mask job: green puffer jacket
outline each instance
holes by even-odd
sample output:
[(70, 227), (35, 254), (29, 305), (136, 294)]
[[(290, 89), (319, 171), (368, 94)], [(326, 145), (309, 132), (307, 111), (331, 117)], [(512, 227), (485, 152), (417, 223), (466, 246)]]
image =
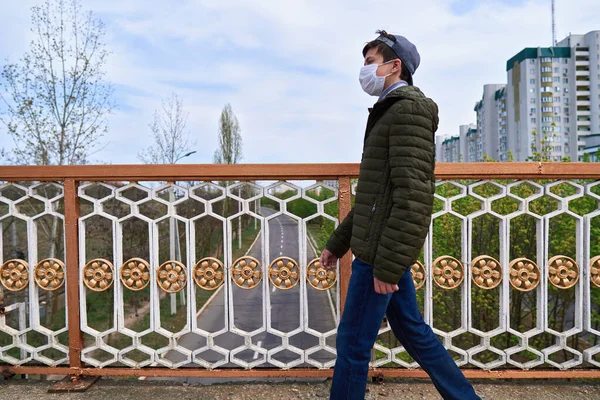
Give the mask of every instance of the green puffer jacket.
[(382, 281), (393, 284), (398, 282), (407, 268), (416, 262), (422, 248), (430, 226), (435, 187), (435, 146), (434, 139), (438, 124), (438, 108), (434, 101), (428, 98), (415, 86), (406, 86), (394, 90), (382, 101), (375, 104), (369, 115), (354, 207), (334, 232), (325, 247), (339, 259), (351, 248), (354, 255), (363, 262), (374, 266), (374, 276)]

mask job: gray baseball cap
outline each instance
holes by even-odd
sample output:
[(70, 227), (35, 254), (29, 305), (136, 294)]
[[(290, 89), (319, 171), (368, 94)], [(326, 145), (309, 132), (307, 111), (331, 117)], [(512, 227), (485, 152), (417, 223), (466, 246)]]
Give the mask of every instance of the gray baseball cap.
[(416, 46), (403, 36), (397, 35), (392, 35), (396, 38), (396, 42), (382, 35), (380, 35), (376, 40), (383, 42), (391, 48), (406, 67), (409, 72), (410, 72), (409, 85), (413, 85), (413, 81), (412, 77), (414, 74), (420, 63), (420, 56), (416, 48)]

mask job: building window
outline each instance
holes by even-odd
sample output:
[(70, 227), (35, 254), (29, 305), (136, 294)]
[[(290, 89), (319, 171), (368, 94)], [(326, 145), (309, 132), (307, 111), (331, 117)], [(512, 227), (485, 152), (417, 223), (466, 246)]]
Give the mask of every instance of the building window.
[(554, 132), (559, 132), (561, 131), (561, 127), (559, 126), (555, 126), (554, 128)]
[(535, 64), (536, 60), (534, 59), (530, 59), (530, 64)]
[(552, 97), (542, 97), (542, 102), (545, 103), (552, 102)]
[(568, 70), (566, 67), (564, 70), (564, 74), (568, 74)]
[[(561, 118), (560, 116), (556, 116), (555, 118), (554, 116), (554, 122), (560, 123), (561, 122)], [(559, 110), (558, 112), (560, 112), (560, 107)]]
[(541, 62), (546, 63), (552, 62), (552, 59), (548, 57), (543, 57), (545, 58), (541, 58)]
[(530, 93), (535, 93), (535, 89), (533, 88), (531, 88), (530, 91)]
[(554, 112), (556, 113), (560, 113), (561, 109), (561, 107), (554, 107)]
[(564, 107), (564, 112), (565, 114), (569, 114), (569, 109), (567, 106), (565, 109)]
[(569, 98), (567, 97), (564, 98), (564, 103), (567, 104), (569, 104)]
[(558, 74), (559, 72), (560, 74), (560, 69), (561, 68), (558, 67), (554, 68), (554, 72)]
[(536, 124), (537, 123), (536, 118), (531, 118), (531, 123)]
[(535, 79), (530, 79), (530, 84), (535, 84)]
[(567, 117), (565, 117), (564, 122), (568, 124), (570, 121), (571, 120)]
[(564, 93), (568, 93), (568, 88), (565, 88), (564, 91)]
[(536, 99), (535, 98), (531, 98), (530, 100), (530, 104), (536, 104)]
[(559, 93), (561, 90), (560, 86), (556, 86), (555, 88), (555, 92)]
[(556, 102), (560, 102), (561, 101), (561, 97), (554, 97), (554, 101)]
[(563, 82), (564, 84), (568, 84), (569, 80), (568, 82), (568, 78), (563, 78)]
[(536, 70), (535, 68), (531, 68), (530, 70), (530, 74), (533, 75), (535, 75), (536, 71)]
[(560, 83), (561, 80), (560, 77), (556, 76), (558, 77), (554, 77), (554, 82), (556, 83)]
[(564, 60), (564, 64), (568, 64), (569, 62), (569, 60), (565, 58)]
[(535, 114), (536, 112), (536, 108), (531, 108), (530, 111), (531, 114)]

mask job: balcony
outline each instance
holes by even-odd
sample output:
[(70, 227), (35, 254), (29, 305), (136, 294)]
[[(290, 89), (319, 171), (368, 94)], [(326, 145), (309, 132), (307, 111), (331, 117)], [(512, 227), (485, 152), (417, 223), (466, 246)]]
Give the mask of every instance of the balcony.
[(588, 90), (578, 90), (576, 93), (577, 96), (587, 96), (589, 99), (589, 97), (591, 94), (592, 93)]
[(591, 101), (589, 100), (577, 100), (576, 103), (577, 106), (580, 107), (590, 107), (591, 105)]
[[(237, 376), (251, 369), (253, 377), (280, 376), (324, 377), (334, 365), (336, 328), (346, 300), (353, 256), (348, 253), (334, 270), (324, 271), (317, 258), (328, 236), (351, 210), (359, 164), (285, 164), (281, 165), (119, 165), (48, 167), (0, 167), (0, 203), (5, 204), (1, 221), (5, 236), (0, 281), (6, 290), (0, 322), (0, 359), (3, 371), (23, 374), (197, 376)], [(519, 163), (437, 164), (437, 184), (430, 234), (421, 257), (409, 269), (427, 321), (457, 356), (456, 363), (467, 371), (518, 368), (521, 376), (558, 373), (572, 377), (600, 377), (600, 363), (594, 358), (600, 334), (592, 328), (593, 289), (600, 284), (600, 246), (590, 233), (600, 228), (596, 196), (600, 170), (586, 163)], [(371, 364), (381, 374), (414, 373), (417, 363), (400, 355), (404, 351), (390, 336), (387, 324), (380, 333)], [(533, 331), (539, 332), (535, 343), (527, 341)], [(579, 342), (568, 341), (577, 334)]]
[(575, 76), (581, 77), (579, 76), (589, 77), (589, 70), (576, 70), (575, 74), (577, 75)]
[(576, 60), (575, 64), (577, 68), (578, 67), (589, 67), (590, 65), (590, 61), (588, 60)]

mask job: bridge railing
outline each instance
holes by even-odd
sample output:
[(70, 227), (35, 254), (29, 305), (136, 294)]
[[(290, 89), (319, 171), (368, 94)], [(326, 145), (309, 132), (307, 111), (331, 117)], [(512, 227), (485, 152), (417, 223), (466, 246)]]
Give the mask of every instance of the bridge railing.
[[(8, 371), (33, 374), (207, 376), (329, 376), (334, 363), (336, 326), (345, 300), (352, 256), (343, 257), (336, 271), (325, 271), (316, 260), (329, 234), (352, 208), (358, 164), (287, 164), (283, 165), (222, 165), (15, 167), (0, 167), (1, 287), (3, 296), (0, 313), (0, 364)], [(545, 377), (550, 376), (599, 377), (600, 369), (600, 168), (590, 163), (463, 163), (437, 165), (438, 184), (430, 233), (418, 262), (410, 267), (422, 313), (456, 361), (471, 376)], [(372, 374), (424, 376), (384, 322), (372, 355)]]

